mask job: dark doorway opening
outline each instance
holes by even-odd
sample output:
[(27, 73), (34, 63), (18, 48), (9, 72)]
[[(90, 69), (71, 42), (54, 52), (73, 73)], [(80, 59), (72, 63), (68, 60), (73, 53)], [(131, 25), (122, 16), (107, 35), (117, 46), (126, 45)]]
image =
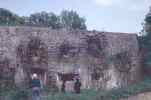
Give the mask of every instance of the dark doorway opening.
[(75, 78), (80, 76), (78, 75), (80, 74), (74, 73), (58, 73), (59, 79), (62, 81), (74, 81)]

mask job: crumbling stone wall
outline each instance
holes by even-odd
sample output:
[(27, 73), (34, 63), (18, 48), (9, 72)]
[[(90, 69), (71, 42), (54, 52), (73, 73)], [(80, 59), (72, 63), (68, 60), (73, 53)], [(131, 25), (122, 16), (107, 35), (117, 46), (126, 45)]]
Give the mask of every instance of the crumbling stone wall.
[(13, 76), (14, 82), (17, 86), (22, 87), (26, 87), (30, 80), (31, 75), (34, 71), (38, 73), (43, 84), (51, 85), (55, 85), (59, 88), (62, 82), (59, 78), (58, 73), (66, 73), (64, 74), (73, 73), (79, 73), (83, 88), (109, 89), (117, 87), (124, 87), (130, 84), (132, 84), (140, 80), (141, 76), (142, 76), (141, 71), (141, 67), (139, 61), (139, 55), (137, 39), (137, 34), (112, 33), (108, 32), (86, 31), (72, 30), (68, 31), (64, 29), (58, 30), (52, 30), (48, 28), (30, 27), (0, 27), (0, 55), (9, 59), (9, 66), (15, 71)]
[(10, 67), (9, 59), (5, 57), (2, 57), (1, 55), (0, 64), (0, 81), (1, 79), (0, 84), (0, 88), (2, 89), (6, 89), (7, 88), (8, 89), (13, 87), (14, 85), (14, 77), (13, 77), (15, 73), (15, 69)]

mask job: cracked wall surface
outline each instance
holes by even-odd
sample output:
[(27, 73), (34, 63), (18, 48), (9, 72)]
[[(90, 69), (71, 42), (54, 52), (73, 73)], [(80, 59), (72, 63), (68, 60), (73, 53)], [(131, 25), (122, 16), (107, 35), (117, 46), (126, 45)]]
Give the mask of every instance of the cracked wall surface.
[[(43, 85), (55, 85), (58, 87), (60, 87), (62, 81), (59, 78), (58, 73), (65, 73), (63, 74), (72, 73), (77, 73), (79, 74), (83, 89), (84, 88), (109, 89), (119, 87), (124, 87), (134, 83), (140, 80), (142, 75), (141, 72), (139, 48), (138, 47), (137, 35), (135, 34), (118, 33), (104, 32), (91, 31), (67, 30), (63, 29), (59, 30), (53, 30), (48, 28), (32, 27), (0, 27), (0, 57), (3, 61), (0, 61), (0, 68), (4, 69), (13, 70), (10, 76), (15, 85), (21, 87), (25, 86), (29, 83), (32, 73), (38, 73), (40, 78)], [(9, 59), (9, 64), (5, 64), (5, 58)], [(4, 74), (1, 70), (0, 74)], [(2, 80), (4, 78), (0, 78)]]

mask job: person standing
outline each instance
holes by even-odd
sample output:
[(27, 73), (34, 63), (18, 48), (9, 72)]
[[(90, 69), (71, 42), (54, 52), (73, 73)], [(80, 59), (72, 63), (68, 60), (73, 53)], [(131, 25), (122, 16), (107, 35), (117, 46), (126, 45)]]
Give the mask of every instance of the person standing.
[(77, 78), (74, 84), (74, 89), (75, 93), (79, 94), (80, 93), (81, 83), (79, 79)]
[(41, 86), (40, 81), (36, 73), (35, 72), (32, 76), (31, 86), (32, 90), (32, 100), (40, 100), (40, 88)]
[(64, 94), (65, 93), (65, 89), (66, 87), (65, 83), (66, 83), (64, 79), (62, 83), (61, 90)]

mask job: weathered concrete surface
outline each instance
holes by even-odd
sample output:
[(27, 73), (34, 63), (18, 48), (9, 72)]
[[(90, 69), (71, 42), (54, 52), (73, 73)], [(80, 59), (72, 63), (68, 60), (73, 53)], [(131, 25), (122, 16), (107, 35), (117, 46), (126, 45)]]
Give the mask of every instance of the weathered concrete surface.
[(141, 72), (138, 43), (136, 34), (116, 33), (106, 32), (86, 31), (82, 31), (76, 30), (72, 31), (68, 31), (64, 29), (60, 30), (52, 30), (48, 28), (30, 27), (0, 27), (0, 56), (1, 58), (5, 57), (9, 59), (9, 63), (8, 67), (15, 70), (14, 80), (16, 85), (22, 87), (28, 83), (30, 79), (31, 74), (37, 72), (43, 84), (50, 84), (54, 83), (60, 88), (61, 82), (59, 78), (58, 73), (79, 73), (83, 88), (92, 88), (109, 89), (119, 87), (124, 87), (134, 83), (140, 80), (142, 75)]

